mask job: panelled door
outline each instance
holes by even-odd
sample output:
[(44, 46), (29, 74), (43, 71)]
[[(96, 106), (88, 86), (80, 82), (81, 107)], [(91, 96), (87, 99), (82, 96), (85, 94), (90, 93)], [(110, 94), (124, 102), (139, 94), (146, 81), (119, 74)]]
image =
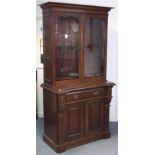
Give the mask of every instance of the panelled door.
[(89, 101), (85, 103), (85, 134), (86, 136), (90, 134), (92, 134), (97, 132), (102, 131), (103, 127), (103, 100), (91, 100), (93, 101)]
[(73, 104), (67, 105), (66, 108), (66, 115), (65, 113), (66, 120), (65, 118), (66, 122), (66, 141), (67, 141), (80, 138), (84, 136), (84, 103), (75, 103)]
[(99, 99), (94, 100), (85, 102), (70, 104), (66, 106), (65, 115), (66, 132), (65, 137), (66, 141), (68, 141), (78, 139), (84, 136), (86, 136), (97, 133), (98, 132), (102, 132), (103, 130), (103, 121), (104, 123), (103, 115), (104, 117), (103, 110), (103, 100)]

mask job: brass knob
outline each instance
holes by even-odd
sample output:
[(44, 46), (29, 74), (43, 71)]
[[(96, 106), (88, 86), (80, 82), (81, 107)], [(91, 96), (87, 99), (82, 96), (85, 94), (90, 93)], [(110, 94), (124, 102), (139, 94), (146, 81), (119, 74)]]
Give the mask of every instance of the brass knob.
[(94, 92), (94, 95), (98, 95), (99, 93), (98, 92)]
[(73, 95), (73, 98), (76, 99), (80, 96), (77, 95)]

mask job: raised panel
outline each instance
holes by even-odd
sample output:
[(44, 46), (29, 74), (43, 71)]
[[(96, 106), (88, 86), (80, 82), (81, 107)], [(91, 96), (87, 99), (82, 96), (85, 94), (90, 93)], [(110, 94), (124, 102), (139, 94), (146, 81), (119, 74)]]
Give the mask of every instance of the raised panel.
[(98, 101), (94, 101), (86, 102), (85, 107), (86, 107), (85, 110), (85, 122), (86, 120), (85, 127), (85, 133), (86, 135), (100, 131), (101, 131), (103, 125), (102, 121), (103, 123), (103, 112), (102, 114), (103, 108), (103, 104), (102, 102), (104, 101), (96, 100)]
[(92, 130), (100, 128), (100, 118), (101, 120), (100, 115), (101, 115), (100, 110), (100, 105), (97, 103), (91, 103), (93, 104), (89, 104), (88, 107), (89, 107), (88, 112), (88, 116), (89, 114), (88, 119), (89, 117), (88, 122), (88, 126), (89, 124), (88, 129), (91, 130)]
[(79, 115), (80, 117), (80, 112), (79, 107), (74, 107), (70, 109), (69, 108), (68, 115), (67, 114), (68, 118), (67, 118), (69, 122), (68, 124), (69, 132), (70, 136), (72, 134), (80, 133), (80, 119)]
[(68, 106), (67, 105), (66, 112), (66, 140), (70, 140), (74, 139), (79, 138), (84, 135), (84, 105), (81, 103), (77, 103), (79, 104), (75, 104)]

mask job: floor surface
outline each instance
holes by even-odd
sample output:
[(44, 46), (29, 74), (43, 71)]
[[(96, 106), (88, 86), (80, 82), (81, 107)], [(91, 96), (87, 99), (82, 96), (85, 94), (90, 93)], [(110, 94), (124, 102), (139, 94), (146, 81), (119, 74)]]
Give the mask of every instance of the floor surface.
[(110, 126), (111, 138), (107, 139), (100, 140), (83, 145), (70, 149), (66, 150), (66, 151), (61, 153), (57, 153), (54, 151), (45, 143), (44, 142), (42, 138), (43, 134), (43, 119), (37, 119), (36, 124), (36, 155), (118, 155), (118, 123), (114, 122), (110, 122)]

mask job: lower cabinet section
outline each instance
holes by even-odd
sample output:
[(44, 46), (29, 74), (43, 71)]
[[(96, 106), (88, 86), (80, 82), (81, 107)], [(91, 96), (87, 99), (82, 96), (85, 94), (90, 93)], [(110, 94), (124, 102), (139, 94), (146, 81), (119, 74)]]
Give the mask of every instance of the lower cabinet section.
[[(48, 90), (44, 89), (44, 109), (45, 113), (44, 122), (44, 141), (49, 145), (57, 152), (62, 152), (69, 148), (71, 148), (83, 144), (96, 140), (104, 138), (110, 138), (109, 125), (109, 107), (111, 99), (111, 87), (105, 87), (97, 89), (89, 89), (84, 91), (75, 91), (68, 95), (67, 93), (62, 94), (58, 94), (51, 92)], [(91, 97), (90, 93), (95, 95)], [(95, 93), (99, 91), (101, 93)], [(85, 93), (86, 97), (84, 98)]]

